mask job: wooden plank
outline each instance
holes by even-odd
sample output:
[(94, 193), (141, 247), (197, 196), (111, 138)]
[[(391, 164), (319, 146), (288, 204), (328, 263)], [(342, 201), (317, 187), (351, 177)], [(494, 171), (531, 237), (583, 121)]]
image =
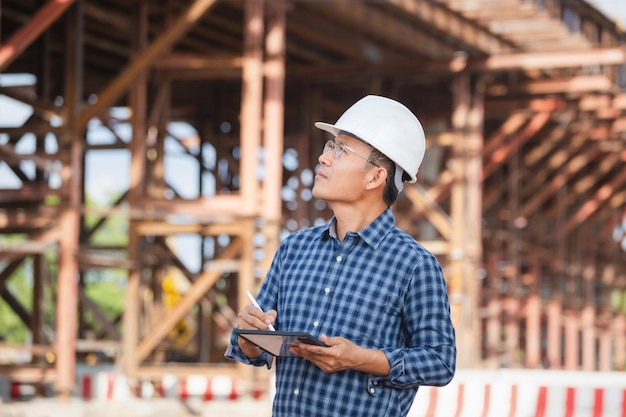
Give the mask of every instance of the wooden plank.
[(569, 78), (534, 81), (520, 84), (513, 88), (513, 92), (523, 94), (535, 95), (548, 94), (569, 94), (599, 92), (614, 92), (616, 88), (611, 79), (603, 75), (590, 75), (586, 76), (576, 76)]
[(195, 0), (176, 20), (173, 24), (133, 61), (131, 65), (123, 70), (109, 85), (105, 90), (98, 94), (98, 101), (94, 104), (88, 106), (81, 114), (78, 121), (80, 127), (85, 127), (89, 121), (103, 111), (117, 100), (131, 84), (134, 80), (148, 69), (150, 65), (166, 51), (188, 31), (218, 0)]
[(511, 140), (494, 152), (485, 162), (483, 169), (483, 178), (487, 178), (513, 154), (519, 150), (527, 141), (531, 140), (538, 131), (543, 128), (550, 119), (552, 112), (541, 112), (534, 115), (524, 129)]
[(254, 216), (260, 214), (260, 207), (259, 203), (260, 187), (258, 176), (259, 164), (259, 149), (262, 142), (263, 80), (263, 68), (264, 50), (263, 46), (264, 28), (264, 0), (250, 0), (245, 2), (244, 25), (244, 35), (245, 41), (242, 80), (241, 110), (240, 119), (241, 124), (240, 131), (241, 158), (239, 163), (240, 181), (239, 187), (242, 200), (240, 211), (244, 216)]
[(492, 31), (474, 21), (452, 12), (443, 4), (436, 2), (404, 0), (390, 0), (386, 2), (396, 7), (399, 11), (416, 17), (422, 22), (426, 23), (436, 31), (450, 36), (476, 50), (488, 55), (495, 55), (514, 50), (513, 43), (500, 36), (497, 35)]
[[(159, 325), (146, 335), (144, 339), (140, 341), (136, 351), (136, 359), (138, 363), (147, 357), (158, 344), (171, 330), (189, 311), (194, 304), (201, 298), (217, 280), (222, 275), (222, 271), (209, 271), (201, 274), (199, 278), (195, 281), (190, 289), (174, 307), (172, 310), (159, 320)], [(228, 246), (220, 257), (220, 259), (230, 259), (236, 257), (242, 249), (244, 242), (239, 238), (233, 241), (230, 246)]]
[(456, 52), (455, 48), (440, 41), (436, 38), (416, 29), (415, 26), (392, 15), (375, 8), (365, 2), (341, 1), (336, 1), (331, 4), (325, 3), (309, 2), (304, 5), (309, 9), (348, 28), (362, 28), (363, 24), (367, 21), (367, 36), (395, 46), (398, 51), (404, 51), (436, 59), (449, 58), (453, 57)]
[(593, 65), (622, 65), (626, 63), (626, 48), (622, 47), (614, 47), (612, 48), (599, 48), (581, 51), (564, 51), (545, 53), (521, 53), (501, 54), (488, 57), (484, 59), (479, 59), (471, 60), (468, 64), (468, 69), (475, 71), (499, 71), (539, 69), (544, 70), (555, 68), (563, 68), (586, 67)]
[(592, 197), (587, 199), (585, 203), (577, 210), (557, 232), (559, 235), (566, 236), (571, 233), (574, 228), (578, 226), (588, 218), (606, 202), (616, 190), (619, 190), (626, 182), (626, 170), (622, 170), (607, 183), (603, 184), (597, 188)]
[(87, 296), (82, 288), (78, 290), (78, 294), (81, 305), (91, 312), (96, 320), (100, 325), (100, 326), (106, 333), (108, 337), (116, 341), (120, 341), (121, 337), (119, 330), (111, 323), (104, 313), (100, 307)]
[(74, 2), (74, 0), (49, 0), (46, 4), (42, 6), (28, 23), (11, 36), (0, 48), (0, 74), (30, 45), (60, 17)]
[(417, 185), (412, 186), (408, 185), (405, 188), (404, 192), (409, 199), (419, 210), (423, 212), (425, 216), (441, 234), (445, 239), (450, 240), (453, 234), (451, 218), (441, 208), (436, 202), (432, 200), (421, 186)]

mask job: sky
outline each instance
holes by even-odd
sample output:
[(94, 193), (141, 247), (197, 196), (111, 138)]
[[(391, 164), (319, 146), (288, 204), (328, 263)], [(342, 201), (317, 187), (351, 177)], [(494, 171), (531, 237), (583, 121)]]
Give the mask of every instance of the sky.
[(620, 24), (622, 28), (626, 28), (626, 0), (587, 0), (593, 4), (607, 15), (615, 20)]

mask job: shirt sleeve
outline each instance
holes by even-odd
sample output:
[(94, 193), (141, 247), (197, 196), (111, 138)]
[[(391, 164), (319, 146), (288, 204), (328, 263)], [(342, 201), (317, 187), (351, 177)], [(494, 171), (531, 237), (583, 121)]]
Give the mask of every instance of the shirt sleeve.
[(235, 360), (240, 362), (244, 364), (256, 366), (260, 367), (265, 365), (269, 369), (271, 368), (273, 361), (273, 356), (266, 352), (264, 352), (259, 356), (255, 358), (249, 358), (243, 353), (239, 347), (238, 342), (238, 336), (232, 331), (230, 338), (230, 342), (226, 350), (224, 355), (226, 358)]
[(380, 349), (385, 353), (390, 365), (390, 374), (386, 377), (372, 377), (371, 381), (397, 387), (404, 387), (425, 385), (442, 386), (450, 382), (455, 373), (456, 359), (455, 331), (450, 316), (450, 308), (446, 284), (440, 265), (433, 255), (423, 257), (412, 280), (406, 295), (403, 309), (407, 338), (407, 347), (393, 347)]
[[(257, 297), (257, 301), (267, 310), (277, 308), (277, 292), (275, 282), (280, 273), (280, 257), (281, 251), (284, 245), (281, 245), (271, 264), (260, 291)], [(230, 340), (224, 355), (226, 358), (235, 360), (244, 364), (256, 366), (260, 367), (265, 365), (269, 369), (272, 367), (274, 356), (264, 351), (258, 358), (248, 358), (240, 349), (238, 343), (238, 337), (233, 330), (230, 336)], [(274, 325), (277, 326), (279, 317)]]

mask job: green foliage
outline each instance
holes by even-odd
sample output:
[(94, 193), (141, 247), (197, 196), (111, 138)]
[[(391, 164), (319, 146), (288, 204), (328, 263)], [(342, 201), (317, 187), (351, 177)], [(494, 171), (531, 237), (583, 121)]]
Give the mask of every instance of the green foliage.
[[(96, 231), (91, 237), (90, 241), (92, 244), (106, 246), (125, 246), (128, 242), (128, 221), (124, 216), (112, 214), (108, 217), (104, 223), (100, 225)], [(85, 216), (84, 222), (88, 229), (90, 229), (100, 221), (102, 217), (99, 215), (89, 214)], [(94, 208), (99, 206), (91, 199), (87, 197), (86, 206), (89, 207)], [(116, 201), (119, 197), (119, 195), (111, 196), (111, 201)]]
[[(90, 284), (85, 287), (85, 292), (88, 298), (98, 306), (109, 320), (115, 319), (124, 309), (124, 294), (125, 288), (118, 283), (111, 281), (97, 281)], [(98, 329), (101, 327), (97, 322), (94, 316), (87, 311), (84, 318), (87, 325), (93, 329)]]
[[(26, 327), (22, 322), (18, 316), (4, 300), (0, 298), (0, 338), (9, 343), (26, 343), (28, 336), (28, 331)], [(6, 288), (23, 306), (30, 306), (32, 303), (32, 285), (27, 280), (24, 271), (27, 267), (26, 262), (24, 262), (6, 283)]]
[[(124, 295), (127, 273), (124, 269), (97, 269), (87, 271), (84, 275), (85, 293), (104, 313), (111, 320), (118, 316), (124, 309)], [(128, 221), (123, 215), (111, 215), (104, 221), (90, 237), (90, 244), (96, 246), (119, 247), (119, 250), (111, 250), (109, 255), (121, 257), (125, 255), (125, 247), (128, 241)], [(17, 270), (7, 279), (6, 288), (30, 314), (32, 308), (34, 271), (32, 258), (27, 258)], [(55, 315), (57, 279), (58, 275), (58, 256), (56, 252), (45, 253), (46, 275), (49, 279), (45, 279), (44, 292), (44, 325), (54, 330), (56, 320)], [(21, 320), (5, 300), (0, 297), (0, 339), (10, 343), (23, 344), (28, 342), (30, 330)], [(100, 222), (102, 215), (89, 214), (84, 219), (85, 225), (88, 230)], [(0, 239), (4, 242), (18, 242), (27, 238), (21, 235), (1, 235)], [(84, 318), (90, 328), (99, 329), (99, 325), (91, 314), (87, 313)], [(87, 198), (87, 207), (98, 207), (92, 199)], [(118, 200), (121, 192), (114, 196), (110, 196), (112, 201)], [(0, 263), (0, 272), (7, 264)], [(54, 205), (54, 200), (47, 203)]]

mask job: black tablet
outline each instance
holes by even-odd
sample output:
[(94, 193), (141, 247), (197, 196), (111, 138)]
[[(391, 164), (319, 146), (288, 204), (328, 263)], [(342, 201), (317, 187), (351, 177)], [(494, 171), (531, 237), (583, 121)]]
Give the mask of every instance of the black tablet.
[(263, 350), (277, 357), (292, 357), (297, 356), (289, 351), (289, 346), (299, 342), (314, 345), (328, 347), (324, 343), (310, 334), (305, 332), (276, 331), (264, 330), (254, 330), (234, 329), (235, 334), (245, 339), (258, 346)]

